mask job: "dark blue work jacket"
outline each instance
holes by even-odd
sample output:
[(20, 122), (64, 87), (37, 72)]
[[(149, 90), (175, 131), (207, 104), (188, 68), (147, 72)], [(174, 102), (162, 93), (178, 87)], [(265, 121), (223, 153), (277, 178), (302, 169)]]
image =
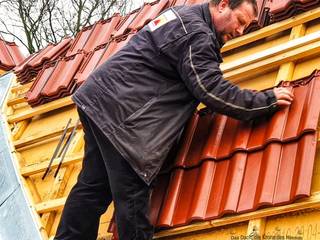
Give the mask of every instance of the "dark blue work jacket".
[(72, 97), (75, 102), (97, 125), (142, 179), (149, 185), (159, 171), (172, 145), (199, 103), (202, 102), (213, 111), (225, 114), (237, 119), (248, 120), (263, 115), (271, 114), (277, 109), (276, 99), (272, 90), (261, 92), (254, 92), (247, 90), (242, 90), (223, 78), (219, 65), (222, 61), (220, 50), (222, 43), (212, 23), (208, 4), (171, 8), (167, 10), (132, 37), (128, 44), (94, 71)]

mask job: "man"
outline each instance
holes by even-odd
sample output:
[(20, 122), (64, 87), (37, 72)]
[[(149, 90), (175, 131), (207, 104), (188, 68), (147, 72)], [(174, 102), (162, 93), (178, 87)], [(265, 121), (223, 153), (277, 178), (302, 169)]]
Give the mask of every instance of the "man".
[(133, 37), (125, 47), (94, 71), (80, 89), (72, 96), (78, 108), (85, 134), (85, 152), (82, 171), (67, 200), (55, 239), (60, 240), (91, 240), (96, 239), (100, 216), (105, 212), (109, 204), (114, 200), (116, 221), (120, 239), (151, 239), (153, 235), (153, 228), (148, 218), (148, 205), (152, 182), (157, 175), (168, 152), (190, 116), (195, 110), (200, 101), (214, 111), (239, 119), (246, 120), (274, 113), (281, 106), (289, 106), (293, 98), (292, 94), (284, 88), (277, 88), (263, 92), (254, 92), (247, 90), (241, 90), (223, 78), (219, 65), (222, 61), (220, 50), (224, 42), (241, 35), (245, 29), (257, 14), (256, 0), (213, 0), (208, 4), (171, 8), (152, 21)]

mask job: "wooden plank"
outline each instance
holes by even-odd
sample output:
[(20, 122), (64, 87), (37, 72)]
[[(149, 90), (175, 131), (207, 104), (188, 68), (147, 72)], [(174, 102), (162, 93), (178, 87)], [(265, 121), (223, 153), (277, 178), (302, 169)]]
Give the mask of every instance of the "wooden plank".
[(295, 66), (294, 62), (287, 62), (289, 63), (285, 63), (280, 66), (275, 83), (275, 85), (277, 85), (282, 81), (288, 81), (292, 80), (293, 74), (295, 67)]
[(280, 54), (252, 64), (233, 71), (228, 72), (223, 76), (228, 80), (236, 83), (244, 80), (249, 77), (253, 77), (265, 73), (274, 69), (287, 62), (290, 62), (305, 58), (314, 56), (319, 55), (320, 49), (320, 40), (311, 44), (295, 49), (291, 51)]
[[(38, 173), (43, 172), (47, 169), (49, 158), (48, 161), (42, 162), (38, 164), (30, 165), (31, 166), (22, 167), (20, 170), (21, 175), (25, 177), (27, 177)], [(62, 167), (65, 167), (66, 165), (73, 164), (77, 162), (82, 161), (83, 157), (83, 154), (81, 153), (79, 154), (71, 154), (65, 157), (65, 158), (62, 164)], [(59, 163), (61, 158), (60, 157), (53, 160), (52, 167), (53, 169), (58, 166)]]
[(30, 177), (25, 177), (27, 178), (21, 178), (25, 180), (22, 181), (25, 181), (25, 187), (29, 192), (29, 196), (30, 196), (29, 198), (33, 200), (34, 203), (38, 203), (41, 202), (41, 197), (34, 183), (31, 179)]
[(317, 192), (308, 198), (302, 199), (294, 203), (282, 206), (275, 207), (271, 207), (255, 211), (234, 216), (225, 217), (218, 219), (201, 223), (197, 223), (182, 227), (161, 231), (155, 234), (155, 239), (171, 236), (188, 233), (194, 232), (202, 230), (215, 228), (231, 224), (243, 222), (258, 218), (262, 218), (298, 211), (314, 208), (320, 208), (320, 192)]
[(13, 93), (22, 92), (20, 91), (25, 91), (29, 90), (33, 83), (34, 82), (29, 82), (31, 83), (23, 84), (24, 85), (18, 84), (16, 85), (11, 88), (11, 92)]
[(44, 202), (39, 203), (35, 205), (35, 208), (38, 213), (38, 214), (45, 213), (52, 211), (61, 210), (63, 207), (67, 198), (68, 197), (61, 197), (63, 198), (59, 198), (51, 200)]
[(18, 97), (8, 100), (7, 105), (7, 106), (11, 106), (22, 103), (25, 103), (26, 101), (25, 97)]
[(254, 219), (249, 221), (247, 232), (247, 235), (248, 239), (262, 239), (265, 233), (266, 218), (257, 218), (259, 219)]
[[(42, 214), (41, 219), (42, 223), (44, 226), (49, 236), (56, 217), (56, 212), (54, 211), (55, 212), (50, 212)], [(54, 178), (54, 181), (53, 186), (55, 186), (57, 185), (59, 181), (65, 181), (65, 180), (61, 178), (61, 174), (65, 174), (66, 168), (61, 168), (56, 178)], [(59, 193), (59, 189), (54, 189), (54, 191), (51, 190), (47, 199), (45, 200), (54, 199), (57, 197), (62, 197), (61, 193), (60, 195)], [(65, 182), (64, 184), (66, 184)]]
[[(275, 82), (275, 85), (277, 85), (282, 81), (291, 81), (293, 77), (295, 67), (295, 63), (293, 62), (289, 62), (281, 65)], [(303, 24), (293, 27), (290, 36), (290, 40), (299, 38), (305, 35), (306, 29), (306, 28), (305, 24)]]
[(225, 73), (232, 71), (236, 69), (240, 69), (246, 66), (250, 65), (259, 61), (261, 61), (269, 59), (272, 57), (291, 51), (298, 48), (303, 47), (309, 44), (311, 44), (320, 40), (320, 31), (313, 33), (306, 36), (291, 40), (286, 43), (282, 44), (276, 46), (257, 53), (242, 58), (235, 61), (234, 61), (224, 64), (221, 65), (221, 70)]
[(306, 30), (307, 29), (306, 24), (301, 24), (299, 25), (298, 25), (292, 28), (290, 36), (290, 40), (300, 38), (304, 36), (305, 36)]
[(1, 69), (0, 70), (0, 76), (1, 76), (7, 72)]
[[(13, 142), (14, 145), (17, 150), (26, 146), (50, 139), (61, 135), (63, 132), (63, 130), (58, 130), (60, 131), (55, 131), (47, 134), (43, 134), (35, 136), (31, 136), (23, 139), (18, 140)], [(67, 131), (68, 132), (70, 132), (72, 128), (70, 126)]]
[[(14, 145), (16, 149), (17, 149), (39, 142), (59, 136), (63, 134), (64, 129), (54, 129), (53, 131), (42, 133), (38, 135), (30, 136), (26, 138), (17, 140), (18, 141), (14, 141)], [(69, 126), (67, 132), (69, 132), (73, 129), (74, 125), (73, 126)], [(79, 130), (82, 126), (80, 123), (78, 126), (78, 128)]]
[(16, 123), (12, 132), (11, 131), (12, 138), (14, 141), (19, 139), (20, 138), (27, 127), (30, 121), (27, 119)]
[(31, 108), (25, 111), (14, 115), (8, 116), (8, 122), (11, 123), (18, 122), (27, 119), (31, 118), (38, 115), (52, 111), (66, 106), (74, 104), (71, 98), (71, 96), (67, 96), (69, 97), (62, 98), (33, 108)]
[(272, 24), (254, 32), (244, 35), (238, 38), (234, 39), (230, 41), (225, 44), (221, 51), (225, 52), (258, 40), (286, 30), (298, 25), (311, 21), (320, 17), (320, 7), (314, 9), (298, 15), (277, 23)]
[[(60, 138), (60, 136), (54, 136), (56, 137), (47, 138), (49, 139), (44, 139), (41, 141), (40, 142), (38, 141), (34, 143), (27, 145), (23, 147), (18, 148), (19, 152), (22, 152), (39, 146), (48, 143), (55, 141), (58, 141)], [(24, 164), (23, 166), (25, 166)]]

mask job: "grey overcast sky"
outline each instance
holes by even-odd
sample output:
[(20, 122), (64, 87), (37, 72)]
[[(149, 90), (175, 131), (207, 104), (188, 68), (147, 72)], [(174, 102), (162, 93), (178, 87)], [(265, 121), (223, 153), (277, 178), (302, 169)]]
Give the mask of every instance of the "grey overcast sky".
[[(127, 1), (132, 2), (132, 10), (133, 10), (139, 7), (145, 2), (151, 2), (155, 0), (129, 0)], [(6, 21), (8, 20), (8, 18), (7, 16), (11, 13), (5, 12), (5, 9), (1, 8), (0, 9), (0, 18)], [(16, 44), (18, 45), (25, 56), (28, 56), (29, 54), (27, 50), (20, 42), (16, 40)], [(22, 38), (24, 38), (24, 34), (22, 33), (20, 29), (16, 28), (17, 29), (10, 29), (17, 35)], [(8, 41), (14, 41), (14, 39), (7, 36), (0, 36), (2, 38), (3, 38)], [(2, 27), (0, 24), (0, 28)], [(5, 29), (0, 29), (3, 30)]]

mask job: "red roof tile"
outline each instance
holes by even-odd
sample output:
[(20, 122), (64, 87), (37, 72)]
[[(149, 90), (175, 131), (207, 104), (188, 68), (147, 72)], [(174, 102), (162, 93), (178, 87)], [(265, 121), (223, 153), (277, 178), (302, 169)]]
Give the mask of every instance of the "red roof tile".
[(25, 58), (20, 51), (17, 45), (13, 42), (8, 42), (1, 39), (0, 40), (0, 69), (7, 71), (11, 70), (12, 69), (17, 65), (22, 62)]
[(37, 77), (26, 96), (28, 103), (32, 106), (34, 106), (48, 102), (58, 98), (70, 95), (74, 91), (76, 86), (75, 82), (74, 77), (80, 67), (85, 55), (82, 51), (76, 54), (71, 56), (65, 57), (57, 61), (48, 64), (38, 73)]
[(270, 9), (270, 12), (271, 22), (277, 22), (288, 18), (316, 7), (319, 7), (320, 1), (320, 0), (286, 0), (278, 1), (274, 0), (270, 0), (266, 3), (265, 7)]
[(141, 29), (146, 24), (156, 17), (159, 13), (165, 9), (168, 5), (169, 0), (161, 0), (151, 3), (145, 3), (137, 15), (130, 24), (129, 24), (127, 29), (130, 31), (136, 31)]
[(63, 57), (71, 45), (72, 39), (70, 38), (64, 38), (60, 43), (56, 44), (50, 44), (45, 48), (36, 53), (31, 55), (26, 59), (22, 63), (15, 67), (14, 71), (17, 77), (18, 82), (22, 84), (32, 81), (32, 80), (42, 68), (44, 65), (50, 61), (53, 61), (61, 57)]
[(258, 10), (258, 14), (257, 19), (256, 19), (253, 21), (251, 23), (247, 28), (244, 33), (248, 33), (259, 29), (269, 24), (270, 19), (269, 16), (269, 8), (267, 8), (265, 7), (266, 3), (268, 0), (257, 0)]
[(245, 32), (248, 33), (268, 25), (271, 23), (277, 22), (307, 11), (313, 9), (311, 8), (319, 7), (320, 3), (320, 0), (280, 0), (282, 1), (276, 0), (257, 0), (259, 12), (257, 20), (253, 21), (246, 30)]
[(138, 10), (133, 11), (122, 18), (120, 23), (117, 28), (115, 34), (116, 37), (122, 35), (124, 35), (128, 33), (128, 27), (130, 24), (135, 18), (138, 14), (140, 10), (141, 9), (136, 9)]
[[(157, 228), (182, 226), (194, 221), (215, 219), (227, 214), (234, 214), (253, 211), (260, 207), (284, 205), (294, 201), (299, 198), (309, 196), (310, 192), (317, 140), (317, 127), (320, 111), (320, 71), (315, 71), (310, 77), (289, 83), (281, 83), (291, 89), (296, 97), (290, 108), (283, 109), (268, 119), (264, 119), (248, 122), (242, 122), (204, 110), (195, 113), (186, 128), (180, 148), (172, 165), (160, 174), (151, 198), (151, 219)], [(110, 230), (115, 231), (114, 224)]]
[[(93, 51), (88, 54), (81, 51), (79, 53), (66, 57), (61, 60), (47, 64), (41, 72), (39, 72), (35, 81), (26, 96), (28, 102), (31, 106), (35, 106), (72, 94), (77, 87), (82, 84), (91, 72), (125, 45), (133, 35), (129, 34), (130, 35), (125, 35), (114, 38), (109, 43), (100, 45)], [(67, 69), (66, 71), (59, 68)], [(70, 74), (66, 74), (67, 70)]]
[(115, 14), (113, 17), (106, 20), (101, 20), (97, 22), (93, 25), (86, 27), (83, 28), (77, 35), (74, 41), (74, 42), (68, 52), (67, 55), (68, 56), (76, 54), (79, 50), (84, 50), (85, 52), (89, 52), (94, 50), (97, 46), (104, 44), (110, 41), (112, 34), (115, 30), (120, 21), (121, 17), (120, 18), (119, 14)]
[(160, 0), (150, 3), (145, 3), (141, 8), (134, 11), (124, 17), (119, 25), (119, 27), (116, 32), (115, 35), (116, 36), (127, 34), (131, 32), (135, 32), (139, 30), (146, 24), (156, 17), (159, 13), (169, 6), (170, 2), (169, 0)]

